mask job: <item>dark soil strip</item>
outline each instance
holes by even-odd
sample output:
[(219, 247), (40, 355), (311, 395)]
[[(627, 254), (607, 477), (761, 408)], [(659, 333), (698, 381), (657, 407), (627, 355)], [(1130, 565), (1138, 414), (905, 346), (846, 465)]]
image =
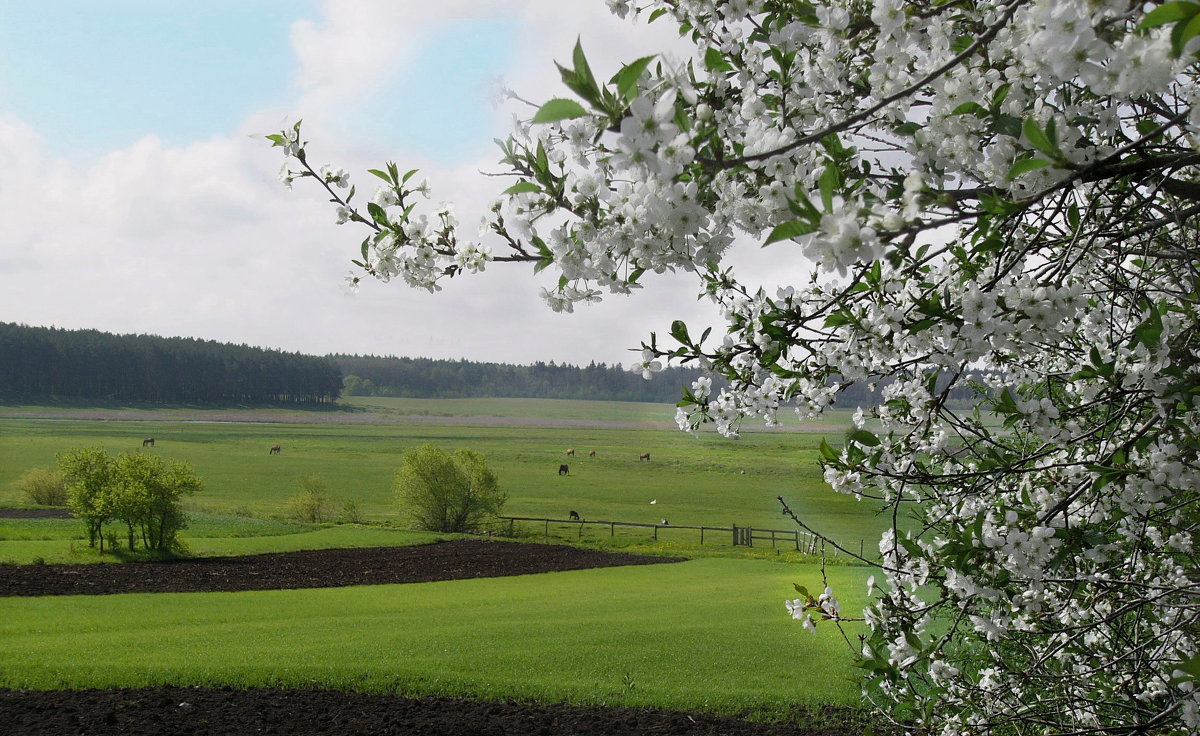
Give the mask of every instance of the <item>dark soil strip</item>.
[(603, 736), (634, 734), (673, 736), (861, 736), (865, 724), (858, 715), (845, 709), (827, 708), (807, 715), (800, 721), (811, 725), (765, 724), (696, 713), (611, 707), (540, 706), (511, 702), (490, 703), (438, 697), (410, 698), (325, 691), (208, 689), (163, 687), (137, 690), (35, 691), (0, 691), (0, 734), (30, 736), (90, 735), (159, 736), (166, 734), (263, 734), (363, 736), (450, 736), (473, 734), (484, 736)]
[(318, 550), (231, 557), (183, 558), (175, 561), (53, 565), (0, 565), (0, 596), (23, 596), (105, 594), (141, 592), (204, 592), (287, 589), (406, 583), (516, 575), (603, 567), (677, 562), (683, 559), (595, 551), (566, 546), (466, 539), (419, 546)]

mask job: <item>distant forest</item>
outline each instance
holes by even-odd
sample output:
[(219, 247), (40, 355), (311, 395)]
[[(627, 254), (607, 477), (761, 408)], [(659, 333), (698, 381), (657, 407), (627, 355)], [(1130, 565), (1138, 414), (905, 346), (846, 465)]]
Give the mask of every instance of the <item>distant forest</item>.
[[(166, 338), (148, 335), (118, 335), (92, 330), (65, 330), (0, 322), (0, 401), (59, 398), (203, 405), (264, 404), (322, 404), (336, 401), (339, 395), (423, 398), (463, 398), (486, 397), (579, 399), (675, 403), (700, 373), (694, 369), (673, 367), (654, 374), (649, 381), (617, 364), (591, 363), (585, 367), (542, 362), (526, 365), (421, 358), (336, 355), (320, 357), (190, 338)], [(878, 402), (879, 395), (861, 383), (844, 389), (837, 398), (839, 408)], [(953, 396), (967, 393), (961, 388)]]
[(315, 404), (336, 401), (342, 386), (342, 375), (332, 359), (189, 338), (165, 338), (147, 335), (118, 335), (92, 330), (69, 330), (0, 323), (0, 398), (12, 399), (57, 397), (176, 404), (227, 405), (232, 404)]
[(682, 387), (693, 382), (700, 373), (693, 369), (669, 368), (655, 374), (649, 380), (616, 364), (593, 363), (581, 368), (574, 365), (537, 362), (531, 365), (521, 365), (417, 358), (333, 355), (334, 359), (344, 373), (344, 395), (368, 395), (419, 398), (457, 398), (490, 397), (584, 399), (676, 403), (682, 394)]

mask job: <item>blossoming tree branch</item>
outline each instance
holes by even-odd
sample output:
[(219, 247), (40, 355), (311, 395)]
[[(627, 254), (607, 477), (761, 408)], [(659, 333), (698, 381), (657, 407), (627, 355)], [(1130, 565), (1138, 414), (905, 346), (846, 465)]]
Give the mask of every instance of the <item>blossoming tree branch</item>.
[[(669, 344), (650, 336), (640, 371), (682, 361), (728, 381), (715, 395), (708, 377), (686, 390), (676, 418), (685, 431), (710, 423), (730, 437), (746, 419), (775, 424), (781, 409), (818, 417), (851, 382), (878, 383), (879, 404), (855, 415), (855, 427), (841, 447), (823, 446), (825, 477), (832, 489), (878, 504), (895, 522), (879, 543), (879, 569), (860, 654), (866, 696), (893, 718), (941, 733), (1194, 733), (1200, 728), (1197, 535), (1200, 443), (1200, 212), (1199, 3), (1126, 0), (608, 0), (618, 16), (676, 24), (695, 49), (690, 58), (645, 57), (598, 77), (580, 46), (560, 72), (568, 92), (543, 104), (501, 145), (506, 182), (488, 218), (486, 243), (463, 237), (448, 209), (427, 208), (428, 186), (392, 164), (370, 172), (381, 184), (368, 203), (358, 203), (343, 171), (311, 167), (299, 123), (270, 138), (287, 155), (283, 179), (310, 178), (326, 189), (341, 221), (365, 227), (357, 266), (364, 275), (436, 291), (441, 280), (504, 262), (528, 263), (560, 276), (542, 295), (555, 311), (648, 286), (656, 272), (689, 271), (725, 316), (724, 335), (694, 335), (681, 321), (671, 325)], [(781, 264), (811, 263), (812, 278), (768, 294), (722, 264), (731, 248), (771, 246)], [(806, 624), (843, 617), (832, 590), (787, 605)], [(947, 398), (965, 386), (978, 398), (967, 410)]]

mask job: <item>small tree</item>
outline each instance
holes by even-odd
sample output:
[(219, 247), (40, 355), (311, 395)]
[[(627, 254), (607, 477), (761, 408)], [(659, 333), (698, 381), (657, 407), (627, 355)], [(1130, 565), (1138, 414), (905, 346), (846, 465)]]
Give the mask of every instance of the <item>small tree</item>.
[(89, 546), (95, 547), (98, 541), (102, 553), (104, 542), (102, 532), (103, 525), (112, 518), (109, 489), (113, 480), (114, 471), (112, 458), (101, 448), (94, 447), (71, 450), (58, 456), (59, 467), (66, 479), (68, 490), (67, 504), (75, 516), (83, 520), (88, 530)]
[(186, 518), (182, 509), (182, 497), (196, 493), (202, 486), (201, 481), (188, 464), (138, 452), (126, 452), (117, 457), (114, 463), (115, 475), (112, 491), (114, 515), (127, 523), (130, 550), (134, 548), (137, 536), (141, 537), (143, 545), (149, 550), (164, 551), (179, 548), (178, 532), (186, 527)]
[(508, 497), (498, 488), (496, 476), (488, 469), (484, 455), (468, 450), (459, 450), (451, 454), (431, 445), (425, 445), (405, 453), (403, 467), (397, 472), (396, 485), (402, 507), (419, 529), (443, 532), (466, 532), (478, 529), (485, 518), (499, 513)]
[(31, 503), (46, 506), (62, 506), (66, 504), (67, 498), (67, 488), (66, 479), (59, 469), (38, 467), (29, 469), (16, 480), (17, 489), (24, 494)]
[(104, 551), (103, 525), (113, 520), (126, 522), (129, 548), (133, 549), (139, 536), (147, 549), (162, 551), (179, 548), (178, 532), (187, 526), (181, 503), (183, 496), (194, 494), (201, 488), (201, 481), (188, 464), (138, 452), (126, 452), (114, 458), (101, 448), (82, 448), (59, 455), (59, 464), (68, 485), (68, 507), (87, 524), (90, 545)]

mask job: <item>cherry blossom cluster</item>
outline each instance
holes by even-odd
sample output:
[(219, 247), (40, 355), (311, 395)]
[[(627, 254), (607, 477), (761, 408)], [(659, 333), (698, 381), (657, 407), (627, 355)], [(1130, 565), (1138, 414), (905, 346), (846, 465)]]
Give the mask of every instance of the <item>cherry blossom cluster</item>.
[[(857, 412), (844, 443), (823, 445), (824, 477), (832, 489), (894, 511), (895, 523), (864, 563), (878, 566), (861, 657), (867, 697), (897, 719), (942, 734), (1196, 732), (1200, 726), (1200, 578), (1196, 542), (1200, 492), (1200, 83), (1200, 4), (1122, 0), (607, 0), (613, 13), (634, 20), (676, 23), (695, 48), (690, 58), (644, 57), (598, 77), (580, 46), (560, 70), (570, 96), (547, 101), (502, 144), (506, 185), (486, 222), (484, 238), (462, 239), (449, 209), (423, 209), (428, 190), (392, 165), (372, 173), (384, 186), (359, 210), (344, 171), (310, 168), (298, 125), (270, 138), (287, 156), (282, 179), (312, 178), (330, 194), (338, 220), (368, 227), (357, 266), (370, 276), (435, 290), (440, 279), (481, 270), (492, 261), (530, 262), (561, 276), (542, 296), (557, 311), (640, 288), (664, 270), (690, 272), (726, 320), (724, 335), (694, 337), (683, 323), (672, 324), (670, 346), (651, 338), (636, 369), (648, 376), (672, 361), (699, 366), (706, 374), (687, 389), (675, 420), (687, 432), (708, 424), (732, 438), (747, 419), (776, 424), (783, 409), (808, 420), (831, 408), (846, 385), (874, 386), (877, 404)], [(776, 291), (744, 284), (724, 262), (731, 247), (774, 247), (782, 266), (809, 265), (810, 276)], [(832, 590), (813, 597), (804, 590), (786, 608), (808, 628), (848, 620)]]

